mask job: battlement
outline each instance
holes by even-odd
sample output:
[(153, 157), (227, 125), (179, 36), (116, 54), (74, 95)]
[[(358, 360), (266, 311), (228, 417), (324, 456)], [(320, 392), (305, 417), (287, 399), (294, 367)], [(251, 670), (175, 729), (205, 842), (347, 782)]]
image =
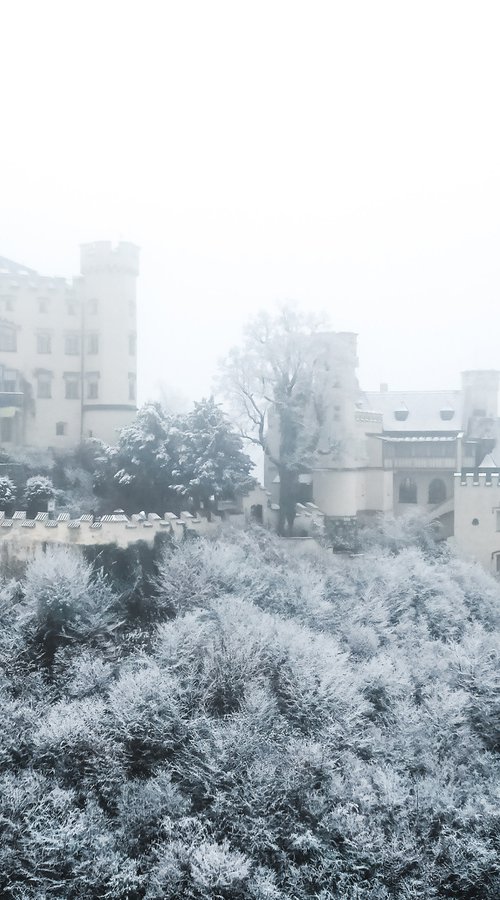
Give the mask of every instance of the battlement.
[(80, 249), (81, 255), (80, 269), (83, 276), (93, 273), (102, 272), (125, 272), (135, 276), (139, 275), (139, 248), (131, 242), (120, 242), (115, 245), (110, 241), (98, 241), (81, 245)]
[(468, 473), (464, 474), (460, 473), (454, 473), (455, 489), (458, 490), (465, 487), (485, 487), (489, 489), (496, 488), (500, 488), (500, 473), (486, 473)]
[(129, 517), (120, 510), (98, 517), (88, 514), (84, 514), (77, 518), (71, 518), (69, 513), (63, 512), (51, 520), (48, 513), (38, 513), (34, 519), (27, 519), (25, 510), (14, 511), (12, 518), (7, 518), (4, 512), (0, 512), (0, 545), (5, 542), (16, 544), (78, 544), (84, 546), (98, 544), (116, 543), (119, 547), (125, 547), (140, 540), (152, 544), (158, 532), (169, 534), (175, 540), (181, 540), (188, 536), (199, 534), (208, 535), (218, 528), (218, 521), (210, 522), (185, 511), (178, 516), (170, 512), (166, 512), (163, 518), (155, 513), (146, 514), (142, 512)]

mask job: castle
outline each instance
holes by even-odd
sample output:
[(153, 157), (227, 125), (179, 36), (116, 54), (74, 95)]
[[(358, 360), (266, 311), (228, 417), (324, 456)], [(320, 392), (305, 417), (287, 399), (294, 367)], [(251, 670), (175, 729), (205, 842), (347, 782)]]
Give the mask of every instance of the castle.
[[(315, 336), (317, 359), (322, 361), (322, 393), (325, 403), (324, 417), (320, 429), (316, 465), (299, 476), (302, 501), (314, 501), (330, 523), (346, 526), (365, 520), (376, 513), (402, 514), (417, 508), (439, 523), (442, 536), (453, 540), (462, 553), (478, 560), (489, 570), (500, 574), (500, 458), (495, 457), (495, 447), (500, 429), (498, 414), (498, 393), (500, 373), (496, 371), (470, 371), (462, 373), (462, 390), (417, 392), (391, 391), (383, 384), (378, 392), (365, 392), (360, 389), (357, 378), (357, 336), (352, 333), (326, 333)], [(279, 476), (276, 469), (266, 461), (265, 484), (274, 505), (278, 502)], [(272, 413), (269, 420), (270, 442), (277, 443), (276, 423)]]
[(96, 437), (110, 443), (115, 443), (118, 430), (130, 422), (136, 413), (136, 281), (139, 265), (139, 250), (133, 244), (122, 242), (116, 245), (104, 241), (81, 245), (81, 274), (70, 282), (65, 279), (41, 276), (36, 271), (0, 257), (0, 443), (7, 451), (18, 445), (63, 449), (75, 447), (83, 438)]

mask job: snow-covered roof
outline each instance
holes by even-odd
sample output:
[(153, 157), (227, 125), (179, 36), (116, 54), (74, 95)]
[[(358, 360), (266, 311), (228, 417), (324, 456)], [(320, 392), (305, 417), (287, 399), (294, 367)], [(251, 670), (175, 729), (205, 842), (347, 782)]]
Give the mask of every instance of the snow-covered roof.
[(33, 276), (38, 274), (36, 271), (6, 258), (0, 256), (0, 274), (17, 275), (28, 275)]
[(479, 467), (481, 469), (485, 469), (485, 468), (489, 469), (500, 470), (500, 462), (497, 462), (495, 458), (492, 453), (491, 453), (486, 455), (486, 456), (482, 461)]
[(463, 426), (463, 406), (462, 393), (458, 391), (435, 391), (421, 392), (405, 391), (401, 392), (392, 391), (380, 392), (364, 392), (362, 410), (382, 413), (384, 432), (460, 432)]

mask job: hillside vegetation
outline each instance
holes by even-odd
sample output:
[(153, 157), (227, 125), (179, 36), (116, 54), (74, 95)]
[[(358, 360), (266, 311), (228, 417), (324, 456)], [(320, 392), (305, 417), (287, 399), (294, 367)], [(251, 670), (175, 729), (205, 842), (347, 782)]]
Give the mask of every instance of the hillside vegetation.
[(423, 898), (499, 898), (499, 794), (500, 704), (498, 685), (500, 594), (497, 584), (477, 567), (446, 555), (427, 540), (376, 539), (362, 557), (342, 559), (325, 550), (308, 559), (258, 528), (248, 532), (222, 531), (218, 540), (190, 542), (165, 550), (152, 585), (143, 579), (120, 593), (112, 577), (63, 550), (36, 559), (20, 583), (3, 584), (1, 600), (0, 895), (5, 898), (109, 898), (265, 900)]

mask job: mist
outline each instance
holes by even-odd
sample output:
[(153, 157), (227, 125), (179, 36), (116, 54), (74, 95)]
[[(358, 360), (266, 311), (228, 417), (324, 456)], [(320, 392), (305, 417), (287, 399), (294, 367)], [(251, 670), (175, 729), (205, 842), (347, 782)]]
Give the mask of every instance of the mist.
[(500, 139), (496, 108), (500, 65), (497, 49), (498, 6), (491, 3), (311, 3), (236, 3), (21, 2), (2, 9), (3, 139), (0, 143), (0, 253), (45, 273), (72, 276), (78, 272), (78, 243), (102, 239), (127, 239), (141, 246), (138, 313), (138, 398), (141, 402), (166, 390), (191, 400), (210, 393), (218, 359), (237, 341), (248, 315), (281, 301), (295, 300), (304, 310), (326, 310), (333, 329), (359, 332), (360, 384), (369, 391), (382, 381), (398, 389), (455, 388), (462, 369), (499, 367), (495, 319), (499, 290)]

